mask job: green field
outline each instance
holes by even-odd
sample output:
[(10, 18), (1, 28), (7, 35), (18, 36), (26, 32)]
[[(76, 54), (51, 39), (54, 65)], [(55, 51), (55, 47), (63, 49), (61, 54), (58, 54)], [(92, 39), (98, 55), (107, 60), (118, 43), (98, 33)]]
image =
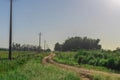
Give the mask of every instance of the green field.
[(49, 55), (46, 53), (42, 53), (38, 54), (34, 52), (16, 52), (18, 51), (13, 52), (13, 57), (15, 58), (11, 61), (10, 61), (6, 59), (8, 55), (6, 51), (0, 51), (0, 58), (1, 56), (0, 65), (0, 80), (80, 80), (79, 76), (78, 76), (74, 73), (70, 71), (64, 70), (50, 64), (46, 65), (41, 64), (42, 59), (43, 57)]
[[(46, 56), (50, 54), (48, 53), (40, 53), (24, 51), (14, 51), (12, 55), (13, 57), (12, 61), (8, 60), (8, 52), (6, 51), (0, 51), (0, 80), (80, 80), (80, 77), (73, 72), (63, 69), (60, 68), (51, 64), (47, 64), (47, 65), (41, 63), (42, 59)], [(106, 65), (108, 65), (110, 59), (115, 60), (116, 66), (118, 65), (119, 59), (119, 52), (106, 51), (94, 50), (81, 50), (77, 52), (56, 52), (56, 56), (54, 58), (55, 61), (57, 62), (66, 64), (74, 66), (79, 67), (85, 68), (91, 70), (97, 70), (110, 73), (119, 73), (120, 71), (116, 69), (119, 69), (120, 68), (112, 69), (111, 66), (107, 67), (109, 66), (100, 65), (103, 64), (102, 61), (104, 62), (106, 59)], [(92, 78), (90, 79), (95, 80), (120, 80), (120, 76), (109, 75), (96, 73), (89, 76)], [(111, 64), (113, 65), (113, 62), (111, 60)], [(98, 62), (96, 61), (99, 60)]]
[[(99, 50), (81, 50), (77, 52), (56, 52), (56, 57), (54, 57), (54, 60), (57, 62), (70, 65), (84, 68), (88, 69), (92, 70), (91, 69), (105, 72), (112, 73), (120, 73), (120, 69), (119, 71), (120, 65), (119, 67), (120, 62), (119, 62), (120, 60), (119, 55), (120, 57), (120, 52), (105, 51)], [(102, 74), (104, 75), (97, 74), (93, 74), (92, 78), (94, 79), (92, 80), (109, 80), (107, 79), (112, 80), (120, 80), (120, 77), (115, 77), (106, 75)]]

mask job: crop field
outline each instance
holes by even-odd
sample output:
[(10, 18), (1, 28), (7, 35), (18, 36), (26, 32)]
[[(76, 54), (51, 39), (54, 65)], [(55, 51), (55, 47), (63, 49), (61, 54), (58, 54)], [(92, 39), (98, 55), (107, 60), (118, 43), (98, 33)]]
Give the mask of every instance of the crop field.
[[(26, 55), (33, 54), (33, 52), (27, 51), (13, 51), (12, 56), (14, 58), (16, 58), (20, 56)], [(8, 51), (0, 51), (0, 59), (2, 60), (3, 59), (7, 59), (8, 57)]]
[[(120, 52), (105, 51), (99, 50), (81, 50), (77, 52), (56, 52), (56, 57), (54, 57), (54, 61), (61, 63), (70, 65), (78, 67), (85, 68), (89, 70), (102, 71), (103, 73), (105, 72), (109, 73), (113, 74), (111, 73), (115, 73), (119, 74), (120, 72), (119, 67), (120, 69), (119, 65), (120, 67)], [(97, 73), (93, 74), (92, 75), (93, 80), (109, 80), (107, 79), (112, 80), (120, 80), (120, 76), (114, 77), (116, 76), (110, 75), (112, 76), (109, 76), (105, 74), (95, 74)]]
[(120, 35), (119, 37), (120, 29), (120, 0), (0, 0), (0, 58), (0, 80), (120, 80)]
[(73, 72), (62, 69), (50, 64), (45, 65), (44, 66), (41, 62), (43, 58), (44, 57), (48, 55), (47, 53), (41, 53), (37, 54), (36, 52), (23, 52), (25, 51), (19, 52), (17, 51), (13, 52), (13, 55), (14, 59), (10, 61), (8, 60), (7, 59), (8, 55), (7, 53), (9, 52), (5, 51), (0, 51), (0, 58), (1, 56), (0, 65), (0, 80), (80, 80), (79, 76), (78, 76), (74, 73)]

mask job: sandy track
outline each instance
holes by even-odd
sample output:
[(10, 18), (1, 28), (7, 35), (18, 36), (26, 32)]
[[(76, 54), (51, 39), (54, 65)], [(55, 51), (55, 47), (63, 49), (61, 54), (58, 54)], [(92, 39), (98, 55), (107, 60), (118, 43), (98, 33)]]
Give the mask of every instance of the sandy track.
[(58, 63), (52, 60), (52, 59), (55, 55), (56, 54), (51, 54), (43, 58), (42, 62), (43, 64), (47, 64), (50, 63), (59, 67), (62, 68), (73, 71), (79, 75), (82, 79), (83, 80), (91, 80), (89, 77), (90, 74), (88, 70), (84, 70), (79, 68), (67, 65)]
[(108, 76), (116, 77), (120, 78), (120, 74), (114, 73), (110, 73), (101, 71), (91, 70), (83, 68), (79, 68), (77, 67), (64, 64), (58, 63), (54, 61), (53, 60), (52, 58), (56, 55), (52, 53), (51, 54), (45, 57), (44, 58), (42, 61), (43, 64), (47, 64), (50, 63), (59, 67), (69, 70), (76, 72), (82, 79), (83, 80), (92, 80), (90, 76), (93, 76), (91, 75), (96, 74)]

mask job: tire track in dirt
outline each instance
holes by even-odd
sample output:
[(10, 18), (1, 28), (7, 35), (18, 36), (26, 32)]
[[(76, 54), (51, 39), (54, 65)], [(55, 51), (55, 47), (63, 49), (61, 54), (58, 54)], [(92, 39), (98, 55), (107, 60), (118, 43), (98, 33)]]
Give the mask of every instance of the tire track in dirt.
[(91, 73), (87, 70), (84, 70), (79, 68), (67, 65), (58, 63), (52, 60), (52, 58), (56, 55), (52, 53), (52, 54), (49, 55), (43, 58), (42, 63), (45, 64), (51, 63), (52, 64), (61, 68), (73, 71), (76, 73), (78, 73), (76, 74), (80, 76), (82, 80), (91, 80), (89, 76), (90, 74)]
[(52, 64), (62, 68), (76, 72), (78, 76), (79, 75), (82, 79), (83, 80), (92, 80), (92, 76), (95, 74), (109, 76), (111, 76), (115, 78), (115, 77), (119, 78), (118, 80), (120, 79), (120, 75), (120, 74), (116, 73), (111, 73), (102, 71), (92, 70), (91, 68), (91, 70), (83, 68), (72, 66), (64, 64), (58, 63), (54, 61), (53, 60), (52, 58), (56, 55), (53, 53), (51, 53), (51, 54), (43, 58), (42, 63), (45, 64), (51, 63)]

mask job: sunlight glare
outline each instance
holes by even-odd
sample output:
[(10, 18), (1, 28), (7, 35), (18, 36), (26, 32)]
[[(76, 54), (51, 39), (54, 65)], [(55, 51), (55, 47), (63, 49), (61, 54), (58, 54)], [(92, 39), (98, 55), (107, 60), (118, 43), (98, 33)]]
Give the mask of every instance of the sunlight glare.
[(102, 0), (105, 4), (104, 5), (110, 10), (114, 12), (119, 11), (120, 9), (120, 0)]
[(110, 0), (108, 1), (112, 1), (110, 2), (114, 5), (112, 6), (116, 5), (114, 6), (119, 6), (120, 8), (120, 0)]

